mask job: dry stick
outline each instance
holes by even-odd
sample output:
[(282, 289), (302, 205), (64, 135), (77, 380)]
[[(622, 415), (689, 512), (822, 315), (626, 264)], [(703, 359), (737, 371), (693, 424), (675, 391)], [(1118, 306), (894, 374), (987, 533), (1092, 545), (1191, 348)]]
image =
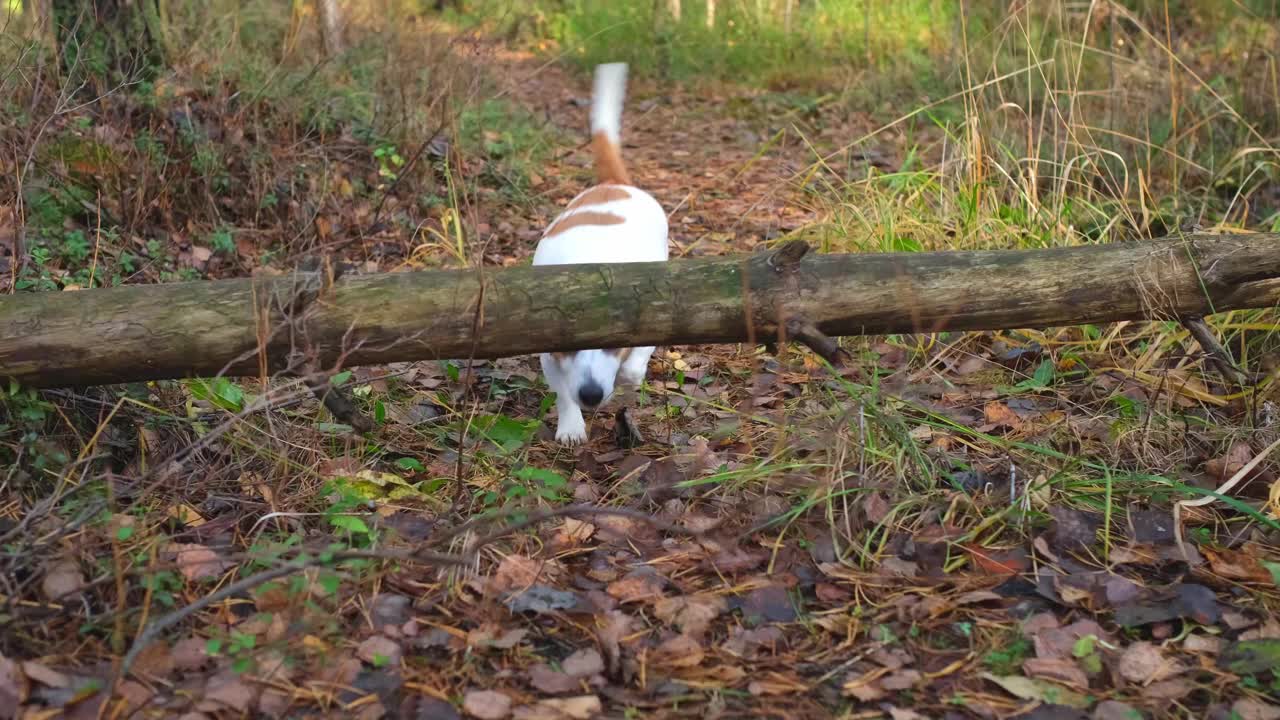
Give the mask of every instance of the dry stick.
[(1248, 376), (1235, 363), (1229, 351), (1219, 342), (1201, 316), (1188, 316), (1182, 319), (1182, 323), (1197, 341), (1203, 351), (1208, 355), (1211, 362), (1229, 386), (1243, 387), (1248, 381)]
[(1276, 447), (1280, 446), (1280, 438), (1269, 445), (1214, 491), (1214, 495), (1208, 495), (1192, 500), (1181, 500), (1175, 503), (1173, 510), (1173, 522), (1176, 542), (1184, 558), (1190, 565), (1190, 557), (1183, 538), (1181, 524), (1181, 507), (1197, 507), (1206, 505), (1214, 501), (1217, 495), (1223, 495), (1232, 489), (1261, 463)]

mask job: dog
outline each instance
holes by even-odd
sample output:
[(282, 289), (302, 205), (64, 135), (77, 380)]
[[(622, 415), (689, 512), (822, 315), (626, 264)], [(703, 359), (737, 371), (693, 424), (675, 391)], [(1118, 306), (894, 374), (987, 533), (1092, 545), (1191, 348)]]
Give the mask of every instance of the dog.
[[(669, 260), (667, 215), (659, 202), (648, 193), (633, 185), (621, 156), (621, 121), (626, 89), (627, 65), (623, 63), (600, 64), (595, 70), (590, 120), (591, 142), (597, 184), (578, 194), (544, 231), (534, 255), (533, 265), (648, 262)], [(540, 354), (544, 380), (556, 394), (558, 419), (555, 440), (570, 447), (584, 442), (588, 436), (582, 410), (595, 410), (611, 397), (616, 387), (642, 385), (655, 346)]]

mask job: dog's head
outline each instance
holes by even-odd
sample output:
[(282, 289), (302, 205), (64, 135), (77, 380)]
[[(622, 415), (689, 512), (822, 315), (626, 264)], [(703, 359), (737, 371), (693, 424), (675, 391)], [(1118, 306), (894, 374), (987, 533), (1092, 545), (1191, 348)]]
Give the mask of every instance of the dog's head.
[(613, 393), (619, 369), (629, 353), (629, 349), (614, 349), (598, 350), (594, 349), (552, 354), (563, 381), (563, 389), (571, 393), (573, 401), (585, 408), (593, 409), (605, 402)]

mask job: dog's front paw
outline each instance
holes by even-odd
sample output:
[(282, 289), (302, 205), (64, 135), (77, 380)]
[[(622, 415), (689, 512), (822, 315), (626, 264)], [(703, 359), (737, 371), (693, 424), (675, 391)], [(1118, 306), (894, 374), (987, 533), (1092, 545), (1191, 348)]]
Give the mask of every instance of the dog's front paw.
[(579, 445), (585, 442), (587, 438), (587, 434), (584, 422), (578, 422), (560, 422), (557, 428), (556, 437), (557, 442), (567, 446), (572, 447)]

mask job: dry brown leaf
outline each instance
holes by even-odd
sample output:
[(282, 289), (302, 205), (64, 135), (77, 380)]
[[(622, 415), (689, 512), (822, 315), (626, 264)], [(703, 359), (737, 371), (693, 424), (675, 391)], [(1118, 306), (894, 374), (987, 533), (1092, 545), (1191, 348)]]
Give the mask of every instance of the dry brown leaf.
[(596, 531), (595, 525), (572, 518), (565, 518), (564, 522), (558, 531), (555, 541), (558, 546), (573, 546), (587, 541)]
[(879, 682), (881, 687), (888, 691), (901, 691), (909, 689), (913, 687), (920, 682), (923, 676), (919, 671), (912, 669), (902, 669), (880, 678)]
[(71, 681), (65, 674), (52, 669), (41, 663), (33, 661), (25, 661), (21, 663), (22, 670), (27, 678), (35, 682), (49, 687), (62, 688), (70, 687)]
[(85, 584), (84, 576), (75, 560), (71, 559), (64, 559), (56, 562), (50, 566), (41, 583), (41, 589), (46, 599), (52, 601), (65, 600)]
[(255, 688), (245, 680), (246, 678), (230, 670), (226, 670), (210, 677), (206, 683), (203, 699), (198, 705), (199, 709), (208, 712), (216, 712), (229, 708), (245, 714), (252, 705), (256, 696)]
[(139, 654), (133, 665), (133, 672), (154, 678), (167, 678), (175, 668), (175, 660), (171, 651), (165, 643), (155, 641)]
[(1158, 645), (1143, 641), (1139, 641), (1132, 644), (1125, 649), (1118, 660), (1117, 667), (1122, 677), (1133, 683), (1149, 683), (1168, 678), (1183, 672), (1185, 668), (1175, 659), (1165, 657)]
[(671, 638), (659, 645), (650, 652), (649, 661), (658, 667), (681, 668), (692, 667), (701, 663), (705, 655), (704, 651), (700, 644), (694, 639), (684, 635), (680, 635)]
[(1254, 698), (1243, 698), (1234, 702), (1231, 709), (1235, 716), (1242, 720), (1280, 720), (1280, 707), (1263, 702)]
[(356, 656), (361, 660), (372, 665), (381, 667), (385, 666), (394, 668), (399, 665), (402, 652), (399, 643), (383, 635), (374, 635), (361, 642), (356, 651)]
[(1095, 707), (1092, 716), (1092, 720), (1138, 720), (1144, 716), (1131, 706), (1122, 702), (1111, 700), (1104, 700)]
[(868, 520), (873, 523), (878, 524), (882, 522), (888, 515), (891, 510), (890, 505), (879, 491), (872, 491), (863, 499), (862, 506), (864, 512)]
[(187, 580), (192, 582), (209, 579), (216, 579), (226, 569), (232, 565), (222, 559), (211, 549), (206, 546), (198, 544), (171, 544), (165, 549), (170, 553), (174, 554), (176, 563), (181, 573)]
[(197, 637), (180, 639), (174, 646), (171, 654), (175, 665), (179, 670), (188, 671), (199, 669), (210, 659), (206, 651), (206, 641)]
[(525, 556), (515, 555), (508, 555), (503, 558), (494, 574), (489, 580), (488, 587), (491, 592), (500, 594), (514, 590), (522, 590), (534, 584), (539, 578), (540, 574), (547, 571), (545, 563)]
[(582, 684), (581, 679), (556, 670), (546, 663), (537, 663), (528, 669), (528, 680), (531, 686), (543, 693), (551, 695), (563, 694), (579, 690)]
[(1087, 675), (1075, 661), (1064, 658), (1028, 658), (1023, 663), (1023, 670), (1028, 676), (1052, 680), (1087, 689), (1089, 684)]
[(608, 585), (607, 594), (624, 603), (656, 600), (662, 597), (665, 580), (650, 567), (643, 567), (632, 571), (622, 578)]
[(713, 595), (694, 595), (692, 596), (659, 599), (654, 606), (655, 616), (663, 622), (674, 626), (684, 634), (700, 638), (707, 630), (711, 622), (727, 609), (727, 603), (723, 596)]
[(1024, 421), (1005, 403), (998, 401), (990, 401), (984, 407), (984, 417), (987, 430), (1004, 427), (1013, 430), (1020, 430), (1024, 425)]
[(1160, 700), (1179, 700), (1197, 689), (1197, 685), (1182, 676), (1154, 682), (1143, 689), (1143, 696)]
[(16, 708), (22, 703), (26, 701), (29, 689), (29, 684), (18, 662), (9, 659), (0, 654), (0, 707)]
[(603, 660), (599, 652), (593, 648), (586, 648), (575, 652), (564, 659), (561, 664), (563, 671), (570, 676), (581, 677), (589, 677), (604, 672), (605, 668)]
[(1203, 545), (1199, 550), (1207, 560), (1212, 571), (1223, 578), (1271, 584), (1273, 579), (1270, 572), (1263, 564), (1257, 553), (1257, 546), (1250, 542), (1238, 550), (1225, 547), (1215, 550)]
[(539, 700), (536, 704), (516, 707), (512, 715), (515, 720), (586, 720), (600, 716), (604, 708), (596, 695), (587, 695), (570, 698), (560, 698)]
[(463, 704), (463, 709), (465, 713), (480, 720), (502, 720), (511, 715), (512, 701), (507, 695), (499, 692), (487, 690), (471, 690), (464, 695)]

